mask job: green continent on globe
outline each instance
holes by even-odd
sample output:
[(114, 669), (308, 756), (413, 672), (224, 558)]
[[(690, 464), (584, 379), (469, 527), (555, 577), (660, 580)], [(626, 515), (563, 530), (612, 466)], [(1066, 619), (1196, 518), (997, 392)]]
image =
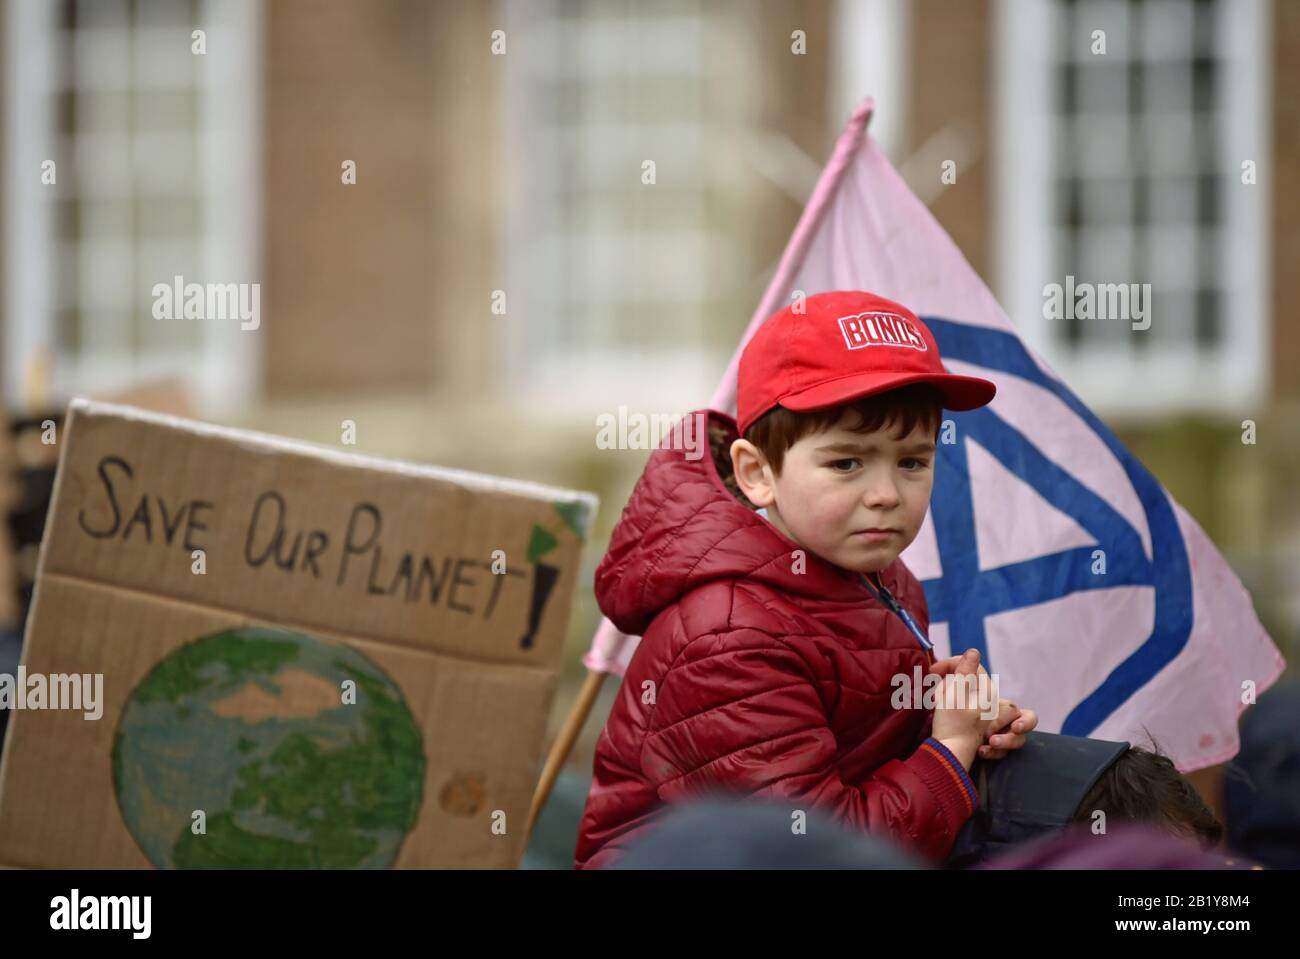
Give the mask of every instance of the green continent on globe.
[[(150, 861), (159, 867), (376, 868), (392, 865), (422, 801), (425, 761), (420, 732), (397, 687), (373, 662), (351, 647), (287, 631), (248, 627), (209, 635), (183, 646), (155, 665), (128, 700), (114, 738), (112, 765), (118, 804), (128, 828)], [(356, 697), (343, 696), (349, 680)]]

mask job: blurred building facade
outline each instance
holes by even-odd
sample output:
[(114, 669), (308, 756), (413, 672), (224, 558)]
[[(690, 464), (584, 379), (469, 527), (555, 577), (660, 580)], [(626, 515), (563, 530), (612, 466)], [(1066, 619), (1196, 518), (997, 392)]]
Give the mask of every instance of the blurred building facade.
[[(1300, 455), (1300, 279), (1289, 267), (1300, 255), (1300, 148), (1300, 8), (1291, 3), (1214, 0), (675, 0), (656, 4), (592, 0), (503, 0), (483, 3), (146, 0), (4, 0), (4, 235), (1, 388), (10, 409), (31, 411), (81, 393), (106, 396), (164, 378), (181, 382), (199, 415), (334, 445), (353, 421), (359, 450), (597, 490), (604, 502), (586, 562), (593, 568), (647, 452), (597, 450), (595, 418), (621, 406), (668, 415), (705, 405), (760, 296), (849, 109), (867, 93), (878, 101), (872, 132), (1040, 352), (1120, 434), (1212, 535), (1242, 575), (1279, 644), (1293, 656), (1300, 614), (1300, 507), (1290, 494)], [(1152, 329), (1042, 319), (1043, 287), (1071, 275), (1093, 282), (1152, 282)], [(154, 319), (150, 290), (176, 276), (199, 282), (260, 284), (261, 326)], [(600, 615), (586, 593), (576, 604), (567, 680)], [(573, 760), (584, 768), (603, 715), (598, 709)], [(1242, 443), (1243, 419), (1257, 423), (1257, 443)], [(940, 180), (945, 160), (955, 162), (956, 184)]]

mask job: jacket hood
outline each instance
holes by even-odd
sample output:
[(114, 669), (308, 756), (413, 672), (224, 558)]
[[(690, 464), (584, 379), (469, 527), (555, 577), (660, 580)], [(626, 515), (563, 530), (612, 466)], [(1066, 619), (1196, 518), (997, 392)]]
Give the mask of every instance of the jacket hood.
[[(716, 580), (741, 579), (769, 586), (796, 599), (808, 598), (822, 605), (838, 601), (861, 604), (866, 593), (857, 574), (829, 562), (805, 549), (800, 572), (791, 557), (801, 548), (758, 513), (738, 490), (733, 494), (726, 482), (731, 479), (730, 445), (737, 438), (736, 419), (722, 412), (705, 409), (686, 414), (651, 456), (611, 536), (609, 549), (595, 572), (595, 594), (602, 612), (626, 635), (642, 635), (657, 614), (692, 590)], [(899, 560), (880, 573), (886, 587), (896, 592)]]

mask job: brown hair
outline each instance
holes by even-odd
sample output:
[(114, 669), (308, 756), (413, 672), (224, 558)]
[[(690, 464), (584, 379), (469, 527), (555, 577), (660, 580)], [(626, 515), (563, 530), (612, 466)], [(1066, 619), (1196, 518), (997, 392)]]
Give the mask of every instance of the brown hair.
[(749, 426), (743, 437), (761, 451), (776, 475), (780, 476), (785, 452), (805, 436), (824, 432), (835, 426), (847, 410), (851, 409), (859, 415), (860, 423), (848, 428), (851, 432), (864, 434), (893, 426), (896, 440), (905, 437), (919, 424), (937, 435), (942, 419), (942, 395), (932, 385), (920, 383), (905, 386), (825, 409), (802, 413), (789, 410), (779, 405), (770, 410)]
[(1205, 847), (1217, 844), (1223, 835), (1223, 826), (1188, 779), (1182, 776), (1169, 758), (1147, 750), (1135, 747), (1125, 752), (1102, 775), (1081, 803), (1073, 820), (1082, 823), (1090, 822), (1095, 811), (1104, 811), (1108, 821), (1149, 823), (1177, 835), (1197, 838)]

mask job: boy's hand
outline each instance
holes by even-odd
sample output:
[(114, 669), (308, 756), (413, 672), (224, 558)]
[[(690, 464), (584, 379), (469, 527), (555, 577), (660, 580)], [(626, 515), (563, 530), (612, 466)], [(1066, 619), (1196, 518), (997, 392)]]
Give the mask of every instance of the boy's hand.
[(945, 660), (942, 668), (930, 670), (941, 675), (941, 686), (934, 711), (931, 735), (951, 750), (968, 770), (976, 757), (977, 751), (996, 727), (997, 718), (988, 716), (988, 707), (984, 705), (996, 700), (996, 689), (990, 676), (979, 664), (978, 651), (971, 650), (964, 656)]
[(941, 676), (960, 673), (973, 672), (976, 666), (983, 671), (978, 650), (972, 647), (962, 655), (957, 655), (938, 660), (930, 666), (929, 672)]
[[(1038, 716), (1033, 710), (1019, 708), (1014, 703), (1000, 698), (997, 718), (989, 724), (978, 748), (978, 758), (994, 760), (1005, 757), (1009, 751), (1020, 748), (1026, 743), (1026, 734), (1037, 726)], [(942, 676), (963, 675), (974, 671), (971, 665), (972, 659), (978, 666), (979, 658), (978, 650), (971, 649), (961, 656), (952, 656), (935, 662), (930, 669), (931, 673)], [(979, 666), (979, 672), (984, 673), (983, 667)]]
[(992, 727), (993, 731), (985, 744), (980, 746), (978, 753), (979, 758), (992, 760), (1004, 758), (1010, 750), (1021, 748), (1025, 743), (1027, 733), (1036, 727), (1038, 720), (1037, 714), (1032, 710), (1020, 708), (1008, 700), (999, 699), (999, 714)]

